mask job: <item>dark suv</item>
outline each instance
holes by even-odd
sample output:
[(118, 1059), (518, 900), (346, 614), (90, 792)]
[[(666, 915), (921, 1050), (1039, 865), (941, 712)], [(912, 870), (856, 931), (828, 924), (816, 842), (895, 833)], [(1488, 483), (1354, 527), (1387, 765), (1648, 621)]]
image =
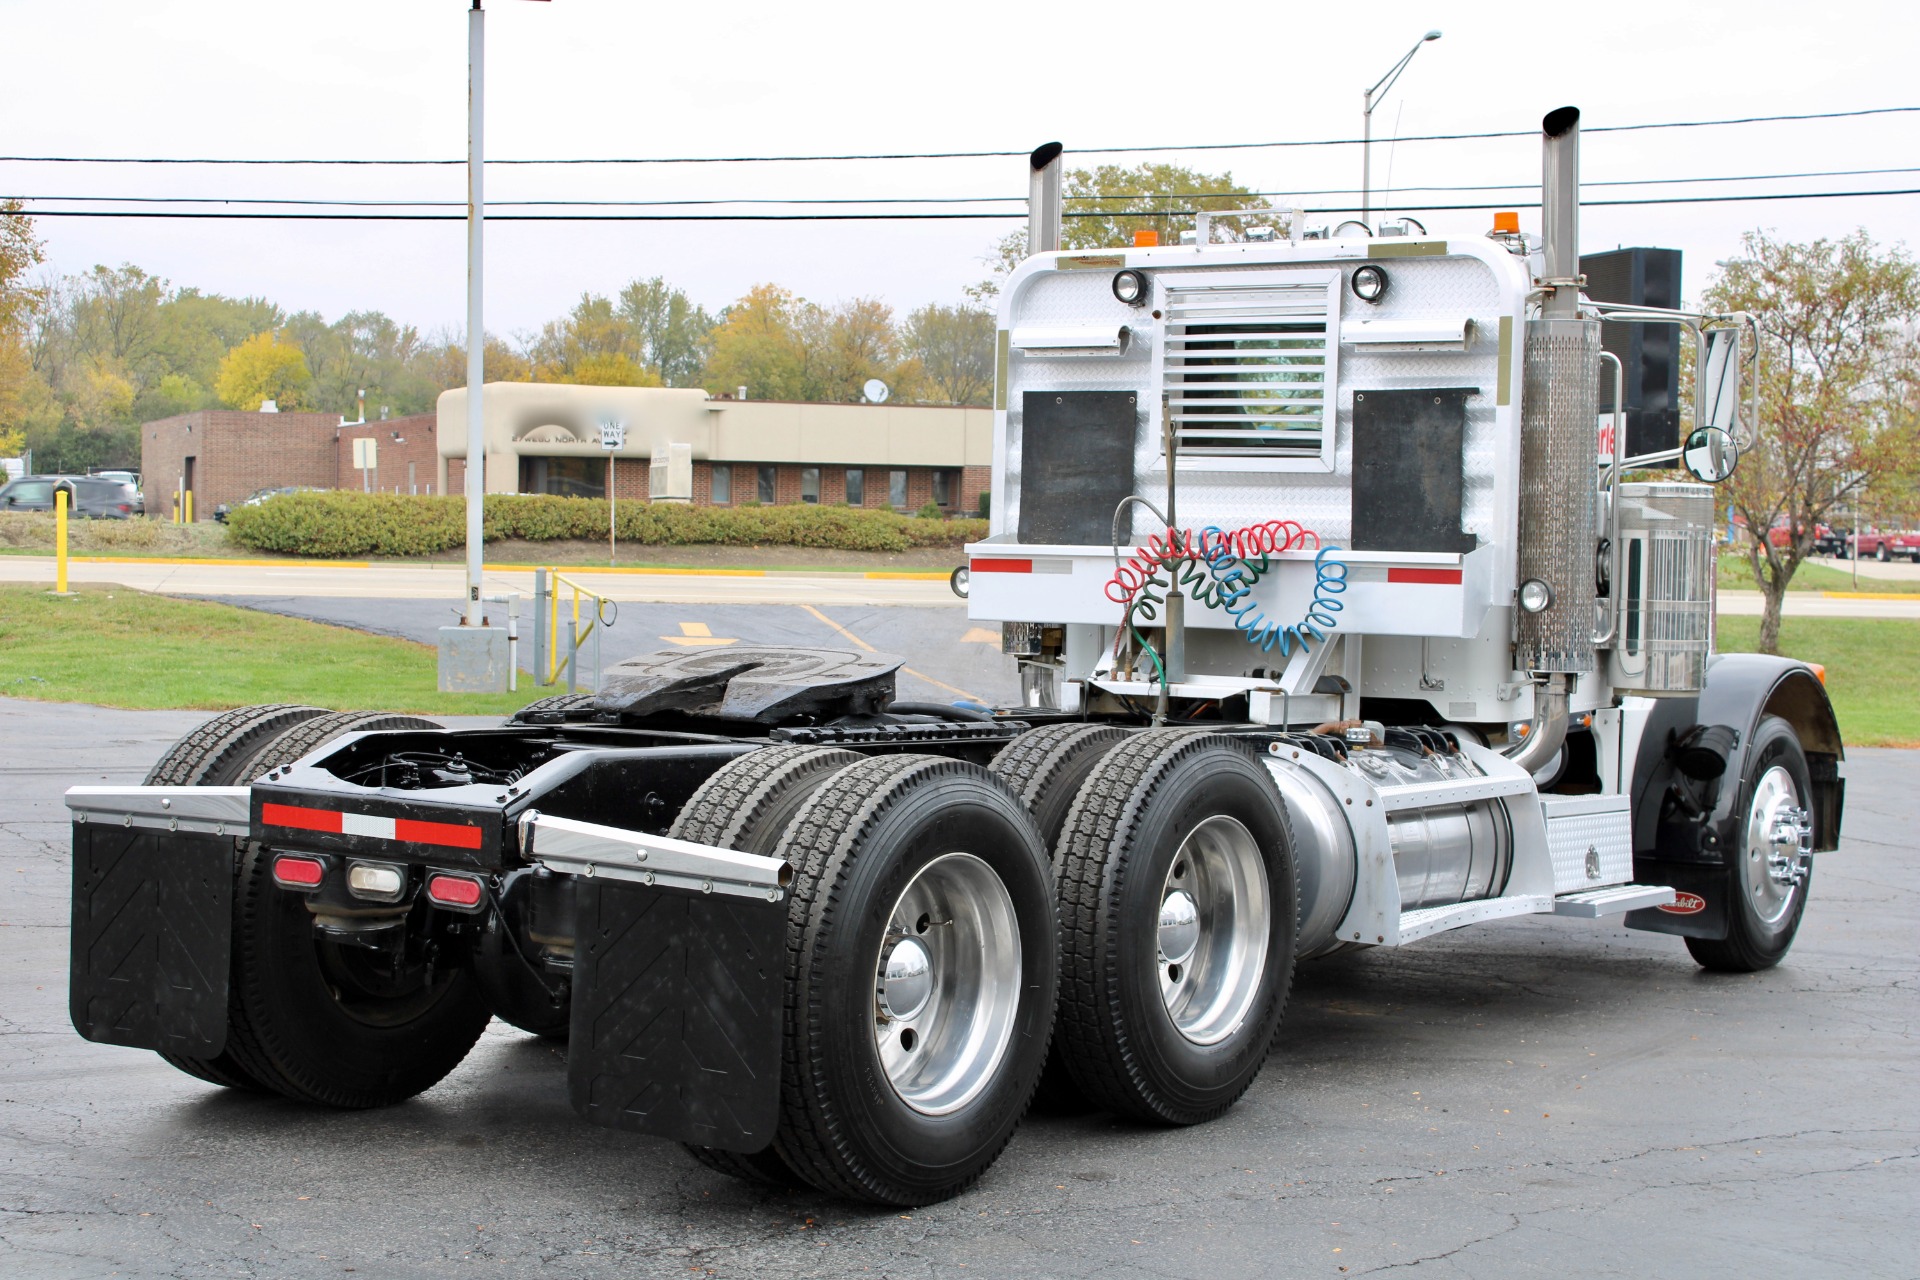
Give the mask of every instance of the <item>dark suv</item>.
[(54, 510), (56, 490), (65, 489), (69, 494), (69, 514), (80, 518), (127, 519), (135, 514), (136, 494), (134, 486), (120, 481), (89, 477), (63, 476), (25, 476), (0, 487), (0, 512), (50, 512)]

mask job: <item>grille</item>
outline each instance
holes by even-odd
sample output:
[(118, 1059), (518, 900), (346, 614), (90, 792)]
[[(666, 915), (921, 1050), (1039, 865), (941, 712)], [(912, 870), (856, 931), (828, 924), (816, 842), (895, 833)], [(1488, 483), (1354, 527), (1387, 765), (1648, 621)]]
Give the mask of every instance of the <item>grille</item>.
[(1337, 384), (1337, 332), (1338, 276), (1310, 280), (1253, 286), (1171, 287), (1166, 291), (1163, 348), (1163, 391), (1179, 457), (1233, 460), (1237, 465), (1276, 469), (1333, 470), (1333, 389)]

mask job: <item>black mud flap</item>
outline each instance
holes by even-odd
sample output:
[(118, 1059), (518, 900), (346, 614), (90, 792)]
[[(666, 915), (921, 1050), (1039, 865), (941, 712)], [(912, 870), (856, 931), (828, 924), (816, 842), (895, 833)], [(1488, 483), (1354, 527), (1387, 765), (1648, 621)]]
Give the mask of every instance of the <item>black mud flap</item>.
[(1625, 928), (1713, 940), (1725, 940), (1729, 931), (1727, 894), (1732, 873), (1725, 867), (1636, 858), (1635, 879), (1637, 883), (1670, 885), (1675, 889), (1677, 902), (1665, 907), (1639, 909), (1625, 913)]
[(578, 924), (568, 1058), (569, 1094), (575, 1110), (594, 1123), (732, 1151), (758, 1152), (771, 1142), (778, 1113), (786, 904), (600, 880), (578, 880)]
[(224, 1051), (226, 1036), (235, 845), (234, 837), (170, 832), (92, 822), (74, 824), (70, 997), (71, 1020), (83, 1038), (99, 1042), (209, 1059)]

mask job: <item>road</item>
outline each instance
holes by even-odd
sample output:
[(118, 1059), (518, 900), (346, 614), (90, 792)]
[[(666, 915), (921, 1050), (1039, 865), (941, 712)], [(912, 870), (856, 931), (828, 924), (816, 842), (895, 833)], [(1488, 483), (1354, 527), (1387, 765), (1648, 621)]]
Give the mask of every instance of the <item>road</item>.
[(1912, 1093), (1920, 966), (1913, 943), (1920, 879), (1913, 752), (1853, 752), (1844, 848), (1823, 856), (1800, 942), (1781, 969), (1747, 978), (1703, 975), (1673, 939), (1625, 932), (1609, 922), (1510, 921), (1303, 966), (1277, 1051), (1246, 1099), (1216, 1123), (1178, 1132), (1118, 1123), (1102, 1115), (1034, 1116), (977, 1188), (949, 1203), (903, 1213), (854, 1208), (807, 1192), (758, 1190), (695, 1167), (673, 1144), (585, 1126), (568, 1111), (560, 1051), (498, 1024), (443, 1085), (388, 1111), (338, 1115), (204, 1086), (142, 1052), (88, 1044), (71, 1032), (65, 1007), (68, 862), (61, 790), (72, 782), (131, 781), (198, 716), (0, 701), (0, 878), (11, 889), (0, 905), (0, 1273), (10, 1277), (221, 1276), (424, 1278), (457, 1275), (806, 1277), (927, 1276), (1357, 1277), (1392, 1270), (1441, 1277), (1845, 1276), (1857, 1280), (1920, 1275), (1920, 1128)]

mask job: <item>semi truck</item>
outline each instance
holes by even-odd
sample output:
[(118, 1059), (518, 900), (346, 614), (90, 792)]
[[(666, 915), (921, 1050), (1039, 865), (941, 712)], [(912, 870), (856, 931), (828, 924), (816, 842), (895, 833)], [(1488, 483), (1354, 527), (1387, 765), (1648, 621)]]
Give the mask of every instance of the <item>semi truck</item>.
[[(388, 1106), (427, 1090), (458, 1066), (492, 1017), (564, 1044), (569, 1101), (586, 1122), (672, 1139), (709, 1169), (875, 1203), (912, 1206), (956, 1195), (988, 1171), (1043, 1084), (1152, 1126), (1215, 1121), (1248, 1089), (1278, 1044), (1296, 966), (1345, 949), (1399, 946), (1503, 918), (1608, 919), (1675, 937), (1707, 969), (1752, 973), (1788, 954), (1810, 895), (1816, 854), (1838, 847), (1844, 747), (1819, 672), (1791, 659), (1714, 652), (1714, 489), (1760, 429), (1752, 320), (1590, 302), (1578, 273), (1577, 110), (1544, 119), (1542, 235), (1505, 218), (1460, 236), (1377, 236), (1351, 223), (1325, 235), (1299, 217), (1220, 242), (1205, 217), (1189, 244), (1058, 248), (1058, 146), (1034, 153), (1034, 253), (1008, 278), (999, 307), (992, 521), (968, 552), (970, 619), (996, 624), (1021, 680), (1018, 704), (990, 710), (900, 700), (894, 658), (870, 652), (740, 646), (642, 656), (610, 667), (597, 694), (545, 698), (496, 728), (452, 731), (412, 718), (269, 705), (223, 713), (173, 746), (140, 787), (74, 787), (71, 1013), (85, 1038), (147, 1050), (202, 1081), (341, 1109)], [(1602, 320), (1677, 326), (1700, 345), (1693, 419), (1672, 450), (1599, 464)], [(1676, 458), (1693, 480), (1626, 481), (1632, 467)]]

